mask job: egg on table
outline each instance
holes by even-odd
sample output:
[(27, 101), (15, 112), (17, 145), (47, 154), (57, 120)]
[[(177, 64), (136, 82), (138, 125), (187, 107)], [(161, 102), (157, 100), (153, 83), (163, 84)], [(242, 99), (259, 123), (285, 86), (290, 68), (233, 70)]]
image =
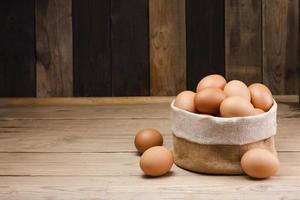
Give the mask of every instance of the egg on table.
[(141, 157), (140, 160), (140, 167), (145, 174), (149, 176), (161, 176), (169, 172), (173, 164), (173, 156), (171, 152), (166, 148), (162, 146), (155, 146), (157, 147), (152, 147), (145, 151)]
[(274, 154), (267, 150), (258, 148), (255, 148), (248, 151), (242, 156), (241, 161), (241, 166), (244, 172), (251, 177), (256, 178), (266, 178), (276, 174), (280, 166), (280, 163), (278, 159)]
[(240, 96), (244, 98), (249, 101), (251, 100), (250, 92), (246, 84), (245, 85), (242, 81), (236, 80), (232, 80), (226, 84), (224, 88), (224, 92), (227, 97), (234, 96)]
[(178, 108), (191, 112), (195, 113), (196, 111), (195, 104), (194, 106), (194, 101), (195, 93), (191, 91), (183, 91), (176, 96), (174, 105)]
[(219, 108), (221, 103), (226, 97), (224, 93), (221, 89), (217, 88), (204, 88), (206, 89), (202, 89), (200, 92), (196, 93), (194, 101), (196, 109), (201, 113), (208, 114), (218, 114), (219, 112)]
[(155, 130), (157, 129), (149, 128), (145, 128), (141, 130), (136, 134), (134, 142), (135, 146), (139, 153), (142, 153), (151, 147), (156, 146), (161, 146), (163, 143), (163, 138), (159, 131)]
[(272, 94), (268, 87), (267, 88), (264, 84), (258, 83), (254, 83), (248, 87), (251, 95), (251, 101), (255, 108), (258, 108), (263, 110), (264, 111), (268, 111), (271, 107), (273, 103), (273, 99)]
[(223, 117), (239, 117), (250, 116), (255, 115), (255, 110), (253, 106), (249, 101), (244, 98), (240, 96), (232, 96), (228, 97), (221, 103), (220, 108), (220, 115)]
[(196, 92), (200, 92), (202, 89), (209, 88), (216, 88), (223, 89), (227, 82), (225, 78), (222, 76), (217, 74), (214, 74), (206, 76), (202, 79), (201, 79), (197, 86), (196, 91)]

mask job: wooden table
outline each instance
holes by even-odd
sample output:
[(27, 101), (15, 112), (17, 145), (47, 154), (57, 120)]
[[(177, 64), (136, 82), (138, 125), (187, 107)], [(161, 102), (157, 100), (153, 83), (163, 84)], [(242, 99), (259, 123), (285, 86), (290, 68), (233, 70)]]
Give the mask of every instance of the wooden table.
[(198, 174), (183, 170), (174, 165), (171, 172), (167, 175), (159, 178), (149, 178), (143, 175), (139, 167), (139, 157), (136, 152), (133, 143), (134, 135), (138, 129), (146, 127), (155, 127), (163, 133), (166, 147), (172, 147), (169, 113), (169, 104), (172, 97), (119, 98), (37, 99), (0, 99), (0, 199), (31, 199), (82, 199), (86, 200), (115, 199), (234, 199), (300, 199), (300, 107), (297, 101), (297, 96), (280, 96), (276, 98), (279, 103), (278, 118), (278, 133), (276, 137), (276, 145), (281, 163), (281, 169), (277, 175), (269, 179), (260, 181), (251, 179), (246, 176), (218, 176)]

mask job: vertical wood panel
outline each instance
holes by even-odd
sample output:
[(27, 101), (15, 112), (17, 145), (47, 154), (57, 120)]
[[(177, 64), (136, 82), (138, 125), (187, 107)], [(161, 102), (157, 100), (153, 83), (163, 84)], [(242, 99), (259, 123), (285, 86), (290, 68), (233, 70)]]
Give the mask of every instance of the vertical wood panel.
[(185, 0), (149, 0), (150, 39), (150, 45), (151, 91), (151, 95), (174, 95), (186, 89), (186, 55), (185, 12)]
[(299, 53), (299, 0), (288, 0), (287, 33), (286, 54), (285, 75), (285, 90), (283, 94), (297, 94), (299, 86), (299, 66), (300, 68), (299, 57), (300, 57)]
[(224, 38), (224, 1), (216, 0), (186, 0), (186, 6), (187, 40), (187, 67), (188, 89), (195, 90), (198, 82), (204, 76), (209, 74), (216, 73), (224, 75), (225, 71), (224, 60), (225, 55), (224, 44), (225, 43)]
[(72, 33), (72, 23), (71, 12), (72, 8), (71, 0), (38, 0), (36, 3), (36, 53), (37, 63), (36, 67), (37, 75), (37, 96), (73, 96), (73, 80)]
[(112, 96), (132, 96), (149, 95), (149, 65), (148, 24), (148, 0), (111, 0), (111, 18), (112, 26), (111, 24), (112, 50)]
[(263, 80), (271, 89), (274, 94), (295, 93), (298, 89), (296, 72), (299, 65), (299, 53), (298, 49), (299, 45), (298, 41), (299, 39), (299, 28), (297, 22), (294, 21), (298, 19), (298, 11), (295, 10), (298, 4), (298, 0), (263, 0)]
[(34, 33), (34, 0), (12, 0), (8, 1), (0, 1), (0, 22), (1, 26), (0, 31), (0, 96), (3, 97), (31, 96), (35, 96), (36, 89), (35, 84), (35, 63), (34, 46), (35, 42)]
[(225, 47), (226, 55), (225, 59), (226, 67), (226, 78), (230, 80), (235, 79), (241, 80), (248, 84), (262, 81), (262, 53), (261, 49), (262, 45), (261, 34), (261, 0), (242, 0), (238, 1), (234, 0), (225, 0)]
[(110, 31), (110, 0), (73, 0), (73, 33), (74, 79), (74, 96), (111, 96), (111, 54)]

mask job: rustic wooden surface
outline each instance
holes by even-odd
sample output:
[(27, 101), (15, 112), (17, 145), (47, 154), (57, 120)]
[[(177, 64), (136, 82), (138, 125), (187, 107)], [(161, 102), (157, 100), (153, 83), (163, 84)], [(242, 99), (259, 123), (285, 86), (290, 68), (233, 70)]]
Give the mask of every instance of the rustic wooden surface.
[(74, 99), (60, 98), (0, 99), (0, 199), (81, 199), (89, 200), (112, 199), (170, 199), (269, 199), (297, 199), (300, 194), (300, 136), (299, 132), (300, 108), (298, 101), (298, 96), (275, 96), (278, 103), (278, 131), (276, 137), (276, 145), (281, 163), (281, 169), (277, 175), (267, 180), (254, 180), (244, 176), (214, 176), (198, 174), (183, 170), (174, 165), (171, 172), (164, 177), (154, 178), (149, 178), (143, 175), (139, 168), (139, 157), (133, 145), (134, 134), (139, 128), (150, 127), (156, 128), (162, 132), (167, 147), (172, 148), (171, 134), (169, 116), (169, 104), (174, 97), (106, 98), (78, 98)]
[(262, 82), (262, 53), (261, 49), (262, 45), (261, 32), (261, 0), (243, 0), (239, 1), (233, 0), (225, 0), (225, 66), (226, 76), (229, 80), (236, 79), (244, 81), (247, 84), (258, 82)]
[(72, 35), (72, 0), (40, 0), (36, 2), (36, 75), (36, 79), (37, 96), (73, 96), (73, 70)]
[(262, 0), (262, 10), (263, 14), (262, 18), (263, 48), (263, 80), (270, 88), (274, 94), (279, 94), (295, 92), (298, 90), (298, 79), (299, 75), (296, 70), (299, 70), (299, 25), (297, 22), (299, 17), (298, 4), (298, 0)]
[(187, 45), (187, 86), (189, 90), (195, 90), (200, 79), (209, 74), (216, 73), (224, 75), (225, 73), (225, 40), (224, 36), (225, 32), (225, 28), (224, 23), (225, 19), (224, 10), (224, 1), (214, 0), (188, 0), (186, 3), (186, 23)]
[(0, 1), (0, 26), (1, 24), (0, 33), (0, 97), (11, 97), (36, 96), (35, 77), (35, 48), (34, 44), (35, 36), (34, 22), (35, 18), (34, 4), (34, 0), (22, 1), (13, 0), (11, 1)]
[(149, 36), (150, 44), (149, 42), (150, 53), (151, 95), (155, 96), (158, 95), (175, 95), (186, 89), (186, 54), (185, 9), (185, 1), (179, 0), (151, 0), (149, 3)]

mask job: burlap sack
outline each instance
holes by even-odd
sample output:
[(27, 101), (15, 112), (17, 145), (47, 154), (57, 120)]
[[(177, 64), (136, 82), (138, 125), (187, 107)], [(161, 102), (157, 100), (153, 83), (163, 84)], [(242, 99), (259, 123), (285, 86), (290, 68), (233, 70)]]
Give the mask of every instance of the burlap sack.
[(202, 173), (219, 174), (242, 174), (243, 172), (240, 165), (240, 160), (243, 154), (249, 149), (257, 147), (266, 149), (277, 155), (274, 143), (274, 136), (276, 133), (276, 119), (277, 105), (275, 100), (272, 107), (268, 112), (260, 115), (247, 117), (227, 118), (222, 118), (195, 114), (176, 108), (173, 101), (171, 105), (171, 120), (173, 135), (173, 146), (174, 162), (180, 167), (189, 170)]

